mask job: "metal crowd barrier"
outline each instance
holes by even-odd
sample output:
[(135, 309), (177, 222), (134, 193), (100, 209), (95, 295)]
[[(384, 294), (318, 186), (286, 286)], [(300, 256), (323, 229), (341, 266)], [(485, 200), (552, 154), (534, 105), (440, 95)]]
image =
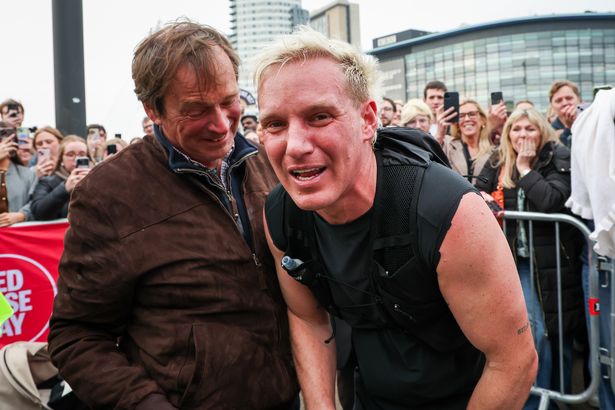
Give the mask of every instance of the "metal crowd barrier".
[[(504, 211), (504, 230), (506, 234), (506, 220), (522, 220), (528, 222), (528, 239), (530, 250), (533, 250), (533, 222), (553, 222), (555, 226), (555, 235), (556, 243), (560, 242), (560, 223), (567, 223), (577, 228), (583, 235), (587, 244), (589, 272), (589, 302), (591, 306), (584, 306), (590, 311), (589, 322), (590, 368), (591, 383), (583, 392), (576, 394), (564, 394), (563, 336), (562, 293), (560, 257), (560, 246), (555, 247), (557, 266), (558, 316), (559, 344), (559, 358), (552, 358), (559, 361), (560, 376), (559, 385), (562, 391), (556, 391), (533, 386), (531, 390), (532, 394), (540, 397), (539, 410), (546, 410), (550, 400), (572, 404), (584, 403), (596, 395), (600, 379), (600, 362), (613, 367), (613, 361), (604, 349), (601, 354), (599, 346), (599, 313), (598, 294), (599, 280), (597, 268), (598, 258), (593, 249), (593, 242), (588, 238), (591, 232), (585, 224), (578, 219), (566, 214), (550, 214), (530, 212)], [(612, 341), (615, 342), (615, 314), (611, 313), (611, 332), (613, 336)], [(530, 267), (532, 286), (532, 292), (534, 292), (534, 273), (533, 258), (530, 257)], [(615, 287), (612, 287), (612, 300), (615, 300)], [(615, 390), (615, 382), (612, 377), (611, 382)]]

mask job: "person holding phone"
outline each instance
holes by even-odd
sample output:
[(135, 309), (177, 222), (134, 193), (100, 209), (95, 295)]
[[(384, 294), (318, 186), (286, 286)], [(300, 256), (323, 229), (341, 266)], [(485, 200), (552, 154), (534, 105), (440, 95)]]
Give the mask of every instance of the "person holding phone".
[(42, 177), (37, 183), (32, 196), (32, 202), (31, 207), (33, 216), (37, 220), (48, 220), (62, 218), (66, 218), (68, 214), (68, 207), (71, 193), (75, 187), (90, 171), (90, 167), (84, 168), (76, 168), (76, 159), (80, 157), (88, 157), (87, 147), (84, 139), (75, 135), (69, 135), (64, 138), (60, 145), (55, 169), (52, 175)]
[[(572, 336), (584, 328), (583, 305), (583, 296), (581, 284), (580, 256), (581, 239), (573, 227), (567, 224), (560, 224), (560, 243), (556, 244), (553, 223), (537, 222), (533, 223), (533, 239), (534, 249), (529, 249), (529, 228), (526, 222), (507, 223), (507, 238), (516, 260), (539, 357), (538, 387), (550, 388), (555, 385), (559, 377), (551, 378), (552, 355), (558, 358), (557, 291), (556, 262), (553, 257), (557, 246), (562, 248), (561, 256), (563, 307), (565, 375), (565, 385), (569, 384), (572, 361)], [(544, 212), (549, 213), (566, 212), (565, 203), (571, 192), (570, 151), (558, 141), (557, 135), (542, 114), (534, 108), (513, 111), (504, 127), (501, 145), (493, 154), (481, 173), (476, 185), (488, 202), (494, 201), (505, 210)], [(534, 259), (534, 294), (532, 290), (530, 270), (530, 258)], [(537, 408), (538, 397), (531, 397), (529, 408)]]
[(103, 161), (113, 156), (119, 152), (127, 147), (128, 145), (123, 139), (119, 138), (113, 138), (105, 142), (105, 148), (103, 156)]
[(57, 164), (59, 146), (64, 136), (60, 131), (55, 128), (48, 126), (46, 126), (36, 130), (33, 139), (33, 145), (37, 156), (36, 165), (32, 167), (38, 178), (42, 178), (44, 176), (52, 175)]
[(16, 139), (16, 129), (6, 122), (0, 120), (0, 227), (10, 226), (16, 223), (27, 221), (32, 219), (32, 214), (30, 208), (30, 196), (36, 182), (36, 175), (28, 168), (22, 165), (21, 161), (17, 153), (18, 145)]
[[(449, 160), (453, 170), (468, 179), (469, 183), (476, 184), (476, 178), (481, 172), (483, 167), (493, 151), (494, 147), (489, 138), (488, 119), (486, 114), (478, 102), (474, 100), (469, 99), (462, 101), (459, 105), (458, 123), (452, 127), (452, 135), (445, 135), (444, 140), (443, 149)], [(445, 117), (442, 117), (449, 111), (443, 111), (440, 116), (441, 124), (442, 128), (453, 125), (446, 120), (452, 116), (452, 112)]]
[(25, 111), (22, 103), (13, 99), (8, 99), (0, 103), (0, 119), (5, 122), (11, 127), (16, 128), (22, 127), (23, 120)]
[(501, 137), (502, 130), (508, 115), (507, 110), (502, 91), (491, 92), (491, 103), (488, 112), (488, 117), (490, 133), (489, 136), (493, 144), (498, 145)]
[(99, 124), (89, 124), (87, 127), (87, 142), (89, 155), (95, 163), (97, 163), (103, 160), (105, 155), (105, 144), (107, 139), (107, 135), (106, 130), (104, 126)]

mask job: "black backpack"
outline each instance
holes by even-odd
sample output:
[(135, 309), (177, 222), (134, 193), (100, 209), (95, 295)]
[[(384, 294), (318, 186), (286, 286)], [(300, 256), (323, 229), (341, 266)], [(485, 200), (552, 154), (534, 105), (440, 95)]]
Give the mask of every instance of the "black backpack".
[[(330, 292), (329, 281), (335, 280), (325, 273), (320, 258), (314, 230), (314, 214), (298, 208), (286, 193), (284, 207), (284, 233), (287, 244), (283, 265), (290, 275), (311, 289), (319, 303), (331, 313), (357, 328), (392, 328), (412, 335), (439, 351), (451, 351), (468, 342), (451, 313), (439, 290), (435, 269), (420, 257), (417, 230), (417, 211), (418, 197), (415, 193), (420, 188), (424, 171), (434, 163), (450, 168), (449, 163), (439, 144), (429, 135), (415, 129), (394, 127), (379, 129), (374, 149), (378, 164), (378, 179), (370, 232), (372, 246), (373, 260), (369, 278), (373, 307), (372, 314), (355, 317), (334, 304)], [(292, 261), (302, 261), (298, 266), (293, 266)]]

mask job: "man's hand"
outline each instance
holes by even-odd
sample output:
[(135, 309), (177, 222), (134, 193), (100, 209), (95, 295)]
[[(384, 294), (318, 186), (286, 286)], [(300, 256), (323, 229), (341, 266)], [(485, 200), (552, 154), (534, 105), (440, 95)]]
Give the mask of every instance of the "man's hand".
[(0, 227), (4, 227), (12, 225), (20, 222), (24, 222), (26, 219), (26, 215), (20, 212), (6, 212), (0, 214)]
[(561, 113), (559, 116), (559, 118), (563, 125), (568, 129), (572, 127), (572, 125), (576, 119), (577, 113), (577, 106), (575, 105), (570, 105), (566, 106), (561, 109)]

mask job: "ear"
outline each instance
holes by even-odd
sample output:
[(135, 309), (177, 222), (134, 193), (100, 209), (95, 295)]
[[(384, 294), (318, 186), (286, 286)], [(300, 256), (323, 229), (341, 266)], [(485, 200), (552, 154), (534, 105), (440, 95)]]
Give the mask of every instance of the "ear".
[(361, 104), (362, 131), (364, 140), (366, 140), (371, 142), (378, 126), (378, 119), (376, 102), (372, 99), (366, 101)]
[(145, 111), (147, 115), (153, 122), (154, 123), (158, 125), (161, 125), (161, 118), (159, 114), (156, 109), (148, 104), (144, 103), (143, 102), (143, 106)]

